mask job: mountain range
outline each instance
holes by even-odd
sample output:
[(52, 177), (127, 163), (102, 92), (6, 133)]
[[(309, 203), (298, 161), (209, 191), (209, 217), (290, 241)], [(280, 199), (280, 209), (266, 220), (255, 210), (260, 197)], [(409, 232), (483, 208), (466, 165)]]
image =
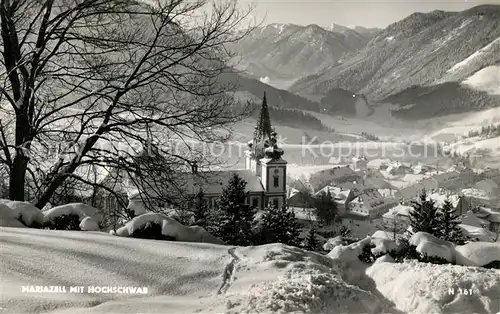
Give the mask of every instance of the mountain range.
[[(460, 12), (435, 11), (428, 13), (415, 13), (400, 21), (390, 25), (360, 49), (345, 56), (341, 62), (332, 62), (330, 66), (317, 73), (300, 79), (288, 89), (292, 92), (313, 99), (321, 99), (321, 103), (334, 110), (339, 109), (345, 110), (346, 104), (335, 98), (341, 90), (345, 94), (360, 94), (367, 97), (371, 103), (389, 102), (403, 106), (393, 111), (394, 115), (403, 118), (422, 118), (483, 108), (500, 104), (498, 76), (500, 69), (500, 5), (484, 5)], [(484, 80), (484, 84), (476, 83)], [(488, 89), (483, 88), (486, 83)]]
[(327, 67), (340, 61), (343, 57), (364, 47), (373, 37), (377, 31), (358, 27), (359, 31), (334, 24), (328, 30), (314, 24), (303, 26), (292, 24), (279, 24), (275, 23), (254, 29), (248, 36), (238, 42), (227, 46), (239, 57), (234, 60), (236, 68), (244, 71), (257, 78), (267, 78), (271, 81), (276, 80), (292, 80), (315, 73)]

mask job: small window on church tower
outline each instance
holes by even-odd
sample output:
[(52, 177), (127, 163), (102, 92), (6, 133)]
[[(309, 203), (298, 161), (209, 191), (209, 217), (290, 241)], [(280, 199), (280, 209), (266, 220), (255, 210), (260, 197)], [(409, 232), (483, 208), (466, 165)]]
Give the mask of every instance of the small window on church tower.
[(279, 178), (278, 176), (274, 176), (274, 187), (279, 187)]

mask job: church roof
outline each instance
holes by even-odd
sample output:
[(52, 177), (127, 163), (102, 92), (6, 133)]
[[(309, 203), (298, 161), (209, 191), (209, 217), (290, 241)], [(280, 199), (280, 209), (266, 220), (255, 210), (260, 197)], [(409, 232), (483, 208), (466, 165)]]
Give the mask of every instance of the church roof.
[(188, 194), (196, 194), (200, 189), (200, 187), (205, 194), (222, 194), (223, 189), (228, 183), (234, 174), (238, 174), (240, 178), (241, 178), (247, 182), (246, 188), (246, 192), (252, 192), (257, 193), (265, 191), (260, 178), (250, 170), (229, 170), (227, 171), (220, 171), (200, 172), (197, 174), (190, 173), (186, 175), (186, 186)]
[(271, 137), (271, 133), (273, 132), (268, 108), (266, 96), (266, 95), (265, 91), (264, 93), (261, 110), (254, 136), (255, 140), (258, 141), (269, 138)]

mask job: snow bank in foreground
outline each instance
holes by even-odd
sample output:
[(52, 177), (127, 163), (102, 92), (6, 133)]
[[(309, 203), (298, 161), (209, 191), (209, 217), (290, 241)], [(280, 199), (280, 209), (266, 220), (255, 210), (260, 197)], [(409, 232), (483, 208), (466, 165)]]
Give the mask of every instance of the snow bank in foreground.
[(488, 264), (494, 261), (500, 261), (500, 243), (480, 242), (473, 242), (460, 246), (456, 246), (456, 260), (457, 264), (461, 265), (472, 266), (483, 266)]
[[(488, 269), (449, 265), (438, 265), (427, 263), (419, 263), (415, 261), (401, 263), (377, 263), (368, 268), (366, 273), (375, 283), (378, 290), (388, 299), (393, 302), (397, 309), (406, 313), (498, 313), (500, 309), (500, 271)], [(459, 288), (468, 290), (468, 295), (460, 294)]]
[(80, 221), (87, 217), (91, 217), (98, 222), (102, 221), (102, 217), (96, 208), (80, 203), (72, 203), (70, 204), (62, 205), (54, 207), (44, 212), (44, 220), (43, 218), (44, 223), (49, 222), (55, 218), (64, 215), (70, 215), (74, 214), (80, 217)]
[[(326, 256), (279, 244), (248, 247), (231, 247), (211, 244), (145, 240), (116, 237), (101, 232), (91, 233), (30, 229), (0, 228), (0, 249), (10, 254), (0, 254), (0, 290), (2, 294), (0, 306), (6, 313), (35, 312), (68, 313), (258, 313), (398, 313), (396, 309), (409, 313), (495, 313), (499, 311), (500, 271), (447, 265), (436, 265), (413, 262), (401, 264), (379, 261), (367, 269), (366, 265), (352, 263), (344, 255), (333, 259)], [(147, 295), (67, 293), (63, 294), (23, 293), (21, 287), (26, 285), (148, 287)], [(472, 295), (448, 295), (448, 288), (474, 289)]]
[[(331, 260), (326, 256), (279, 244), (273, 244), (255, 247), (238, 248), (234, 251), (235, 261), (235, 273), (237, 277), (226, 292), (228, 313), (342, 313), (346, 312), (357, 313), (374, 313), (391, 311), (386, 303), (373, 292), (359, 285), (360, 281), (355, 285), (346, 281), (345, 270), (339, 260)], [(252, 277), (263, 282), (249, 287), (245, 281)]]
[[(0, 228), (0, 245), (11, 254), (0, 255), (0, 270), (2, 295), (0, 307), (7, 312), (33, 312), (80, 313), (240, 313), (277, 313), (281, 312), (310, 313), (368, 313), (393, 312), (386, 301), (369, 287), (361, 287), (362, 281), (349, 282), (344, 279), (344, 269), (340, 263), (322, 255), (279, 244), (237, 248), (210, 244), (157, 241), (116, 237), (103, 233), (84, 233), (80, 232)], [(21, 285), (33, 285), (118, 286), (148, 287), (148, 295), (100, 294), (30, 294), (21, 292)]]
[(115, 234), (119, 236), (126, 237), (131, 236), (135, 231), (144, 227), (148, 223), (159, 223), (162, 227), (162, 235), (169, 236), (174, 238), (178, 241), (187, 242), (200, 242), (218, 244), (224, 244), (223, 241), (213, 236), (200, 226), (184, 226), (174, 219), (161, 214), (153, 213), (147, 213), (142, 215), (135, 217), (124, 226), (117, 230)]
[[(79, 313), (206, 313), (204, 302), (211, 302), (211, 298), (216, 295), (222, 281), (222, 275), (229, 258), (228, 247), (203, 243), (194, 243), (157, 241), (117, 237), (101, 232), (62, 231), (25, 228), (0, 228), (0, 308), (2, 313), (34, 313), (58, 311), (70, 314)], [(69, 293), (69, 286), (81, 286), (148, 287), (148, 295), (116, 294), (96, 293), (98, 294)], [(20, 287), (28, 285), (66, 286), (68, 293), (59, 294), (49, 293), (23, 293)], [(213, 312), (222, 313), (223, 309)]]
[(11, 208), (13, 217), (17, 220), (21, 222), (26, 226), (31, 227), (41, 226), (43, 222), (43, 214), (40, 209), (39, 209), (32, 204), (28, 202), (14, 201), (4, 199), (0, 199), (0, 203), (5, 205)]

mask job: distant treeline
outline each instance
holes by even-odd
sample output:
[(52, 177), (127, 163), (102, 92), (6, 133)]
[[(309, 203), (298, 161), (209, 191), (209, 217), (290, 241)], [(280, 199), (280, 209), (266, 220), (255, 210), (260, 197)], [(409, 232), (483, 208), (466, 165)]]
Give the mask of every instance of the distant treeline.
[(463, 113), (490, 108), (500, 100), (499, 96), (489, 94), (485, 92), (475, 90), (463, 86), (456, 82), (446, 82), (446, 83), (430, 86), (413, 86), (387, 98), (383, 101), (395, 104), (399, 104), (401, 107), (397, 109), (391, 110), (393, 116), (403, 119), (412, 120), (443, 116), (450, 114)]
[[(313, 130), (330, 132), (334, 132), (335, 130), (323, 124), (321, 120), (308, 113), (306, 113), (300, 110), (292, 109), (288, 109), (270, 106), (269, 107), (269, 113), (273, 123), (277, 124), (291, 127), (296, 128), (305, 128)], [(252, 104), (251, 114), (253, 118), (258, 118), (260, 114), (260, 104)]]
[(370, 133), (366, 132), (361, 132), (361, 136), (362, 136), (366, 139), (373, 141), (380, 141), (380, 138)]
[(494, 125), (495, 124), (491, 124), (486, 126), (482, 126), (481, 130), (472, 130), (468, 133), (467, 137), (474, 137), (478, 136), (487, 137), (495, 137), (500, 136), (500, 124)]

